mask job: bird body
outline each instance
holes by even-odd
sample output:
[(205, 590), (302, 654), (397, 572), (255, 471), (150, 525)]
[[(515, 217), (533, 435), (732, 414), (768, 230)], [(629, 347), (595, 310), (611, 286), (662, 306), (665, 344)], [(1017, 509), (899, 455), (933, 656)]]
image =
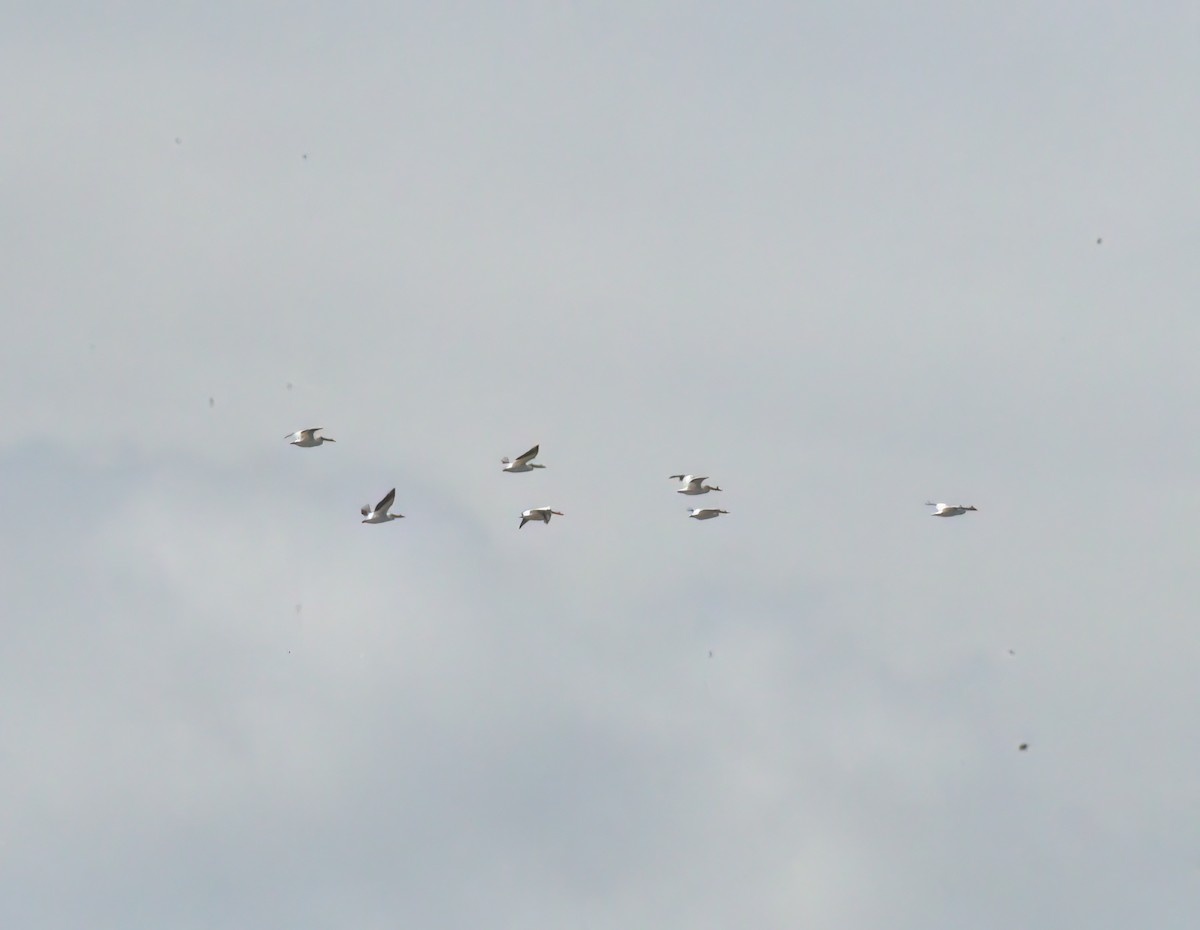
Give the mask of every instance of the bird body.
[(689, 517), (699, 520), (705, 520), (712, 519), (720, 515), (729, 513), (728, 511), (715, 508), (692, 508), (689, 513)]
[(503, 466), (502, 470), (506, 472), (526, 472), (540, 468), (545, 468), (545, 466), (540, 464), (535, 464), (531, 461), (538, 455), (540, 445), (536, 445), (512, 461), (506, 457), (501, 460)]
[(519, 528), (522, 528), (527, 522), (538, 521), (548, 524), (552, 515), (563, 515), (562, 512), (555, 511), (546, 505), (542, 507), (532, 508), (522, 512)]
[(315, 435), (324, 428), (311, 428), (297, 431), (285, 437), (291, 444), (306, 448), (318, 446), (325, 442), (337, 442), (334, 439)]
[(931, 515), (938, 517), (949, 517), (962, 515), (969, 511), (975, 511), (978, 509), (973, 505), (952, 505), (944, 503), (936, 503), (927, 501), (925, 506), (930, 506), (935, 508)]
[(392, 514), (388, 512), (395, 499), (395, 490), (394, 488), (383, 497), (373, 509), (370, 505), (364, 505), (360, 510), (364, 518), (361, 522), (367, 524), (376, 524), (385, 523), (397, 519), (403, 518), (403, 514)]
[(707, 493), (710, 491), (722, 491), (720, 487), (704, 484), (708, 476), (676, 475), (671, 475), (670, 479), (677, 479), (683, 482), (684, 486), (678, 489), (676, 493), (687, 495), (697, 495)]

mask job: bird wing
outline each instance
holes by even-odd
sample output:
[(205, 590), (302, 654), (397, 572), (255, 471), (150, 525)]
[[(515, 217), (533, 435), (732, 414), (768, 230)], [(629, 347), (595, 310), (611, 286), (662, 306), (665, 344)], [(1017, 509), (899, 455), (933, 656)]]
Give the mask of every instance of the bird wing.
[(691, 477), (686, 475), (680, 474), (676, 474), (678, 475), (673, 475), (669, 476), (669, 479), (686, 480)]
[(519, 525), (519, 529), (523, 527), (529, 521), (529, 517), (522, 516), (521, 521)]
[(694, 476), (696, 477), (691, 477), (688, 483), (688, 487), (694, 489), (699, 489), (708, 476)]
[(540, 443), (533, 447), (525, 453), (517, 457), (515, 461), (522, 464), (526, 463), (534, 458), (538, 455)]
[(386, 513), (388, 509), (393, 504), (395, 497), (395, 487), (389, 493), (382, 498), (375, 508), (375, 512), (382, 512)]

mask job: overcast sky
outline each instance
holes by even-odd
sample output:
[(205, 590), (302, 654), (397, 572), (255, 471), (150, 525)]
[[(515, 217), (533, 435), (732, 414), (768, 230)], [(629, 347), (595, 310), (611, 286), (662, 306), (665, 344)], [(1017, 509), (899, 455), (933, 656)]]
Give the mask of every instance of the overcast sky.
[[(3, 12), (0, 31), (0, 515), (0, 925), (21, 930), (431, 930), (829, 928), (840, 930), (1193, 930), (1200, 907), (1200, 635), (1197, 631), (1198, 388), (1200, 12), (1194, 3), (511, 3), (131, 3), (43, 3)], [(709, 474), (728, 517), (697, 523), (668, 474)], [(357, 509), (394, 487), (402, 522), (364, 527)], [(545, 471), (502, 475), (498, 461), (538, 442)], [(338, 443), (305, 451), (282, 436), (321, 425)], [(931, 520), (926, 499), (977, 504), (978, 513)], [(517, 530), (521, 510), (546, 503), (566, 516)]]

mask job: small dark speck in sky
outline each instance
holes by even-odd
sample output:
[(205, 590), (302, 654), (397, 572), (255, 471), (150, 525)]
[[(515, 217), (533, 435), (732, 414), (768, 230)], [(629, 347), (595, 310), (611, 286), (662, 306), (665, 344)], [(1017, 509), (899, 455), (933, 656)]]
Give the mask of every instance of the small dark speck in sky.
[(1098, 245), (1102, 244), (1102, 238), (1097, 238), (1096, 243)]
[(290, 391), (293, 387), (293, 385), (291, 382), (287, 382), (286, 385), (286, 389)]
[(180, 137), (176, 137), (174, 141), (175, 141), (175, 144), (179, 145), (182, 143), (182, 139)]
[(1021, 743), (1018, 747), (1020, 751), (1026, 751), (1028, 748), (1029, 743)]
[(215, 406), (215, 398), (210, 396), (208, 400), (209, 407), (212, 408)]

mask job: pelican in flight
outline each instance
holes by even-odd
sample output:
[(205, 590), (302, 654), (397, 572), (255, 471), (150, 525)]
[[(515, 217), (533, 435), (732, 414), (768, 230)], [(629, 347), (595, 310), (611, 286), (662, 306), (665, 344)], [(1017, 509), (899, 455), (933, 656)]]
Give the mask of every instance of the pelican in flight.
[(938, 503), (927, 501), (925, 506), (930, 506), (935, 508), (931, 515), (938, 517), (951, 517), (965, 514), (968, 511), (975, 511), (978, 509), (973, 505), (952, 505), (944, 503)]
[(536, 445), (520, 456), (518, 456), (515, 460), (511, 460), (506, 457), (502, 459), (503, 471), (508, 472), (526, 472), (540, 468), (545, 468), (546, 466), (539, 464), (535, 464), (531, 461), (538, 455), (540, 445)]
[(677, 479), (684, 482), (684, 486), (678, 489), (676, 493), (688, 495), (697, 495), (707, 493), (710, 491), (721, 491), (721, 487), (703, 484), (707, 480), (707, 476), (677, 475), (673, 475), (668, 477), (672, 479)]
[(385, 523), (397, 519), (403, 518), (403, 514), (392, 514), (388, 512), (395, 499), (395, 487), (372, 508), (368, 505), (364, 505), (360, 510), (364, 518), (361, 522), (367, 524), (376, 524)]
[(285, 437), (292, 444), (301, 447), (313, 447), (318, 446), (324, 442), (335, 442), (336, 440), (327, 437), (315, 435), (324, 428), (312, 428), (299, 430)]
[(713, 508), (695, 508), (689, 510), (689, 517), (699, 520), (705, 520), (714, 518), (720, 515), (729, 513), (726, 510)]
[(562, 512), (555, 511), (547, 506), (528, 509), (522, 513), (519, 528), (522, 528), (528, 522), (540, 520), (542, 522), (548, 524), (552, 515), (563, 515)]

